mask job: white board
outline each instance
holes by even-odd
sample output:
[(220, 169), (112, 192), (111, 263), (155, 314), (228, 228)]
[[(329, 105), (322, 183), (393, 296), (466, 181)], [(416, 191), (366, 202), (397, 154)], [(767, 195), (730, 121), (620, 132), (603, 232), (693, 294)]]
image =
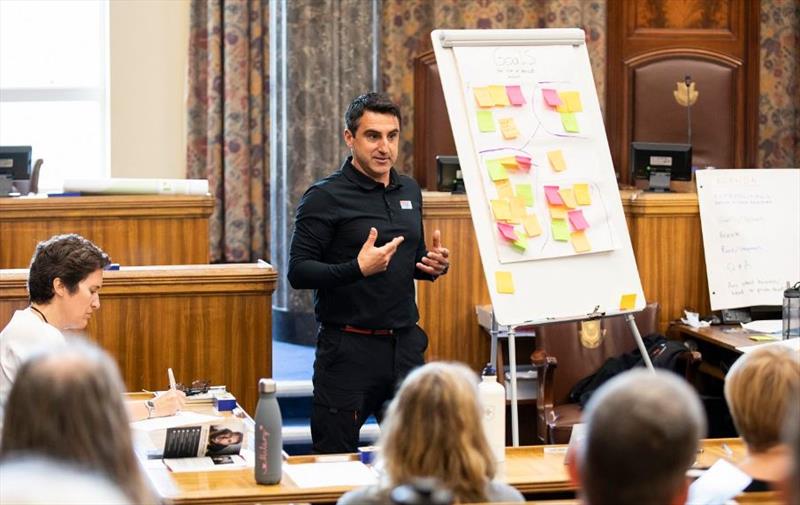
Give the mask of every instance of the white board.
[(711, 308), (717, 310), (760, 305), (781, 305), (784, 291), (788, 281), (792, 284), (800, 280), (800, 169), (728, 169), (722, 170), (702, 170), (696, 172), (698, 197)]
[[(634, 295), (636, 299), (630, 311), (640, 311), (646, 305), (630, 241), (588, 57), (583, 30), (576, 29), (545, 29), (537, 30), (436, 30), (431, 35), (486, 278), (497, 322), (506, 325), (582, 318), (596, 310), (610, 315), (626, 311), (620, 308), (622, 295)], [(494, 211), (492, 201), (504, 201), (502, 183), (492, 179), (488, 167), (510, 157), (530, 158), (531, 169), (511, 164), (499, 181), (507, 180), (517, 196), (521, 185), (530, 185), (534, 202), (527, 201), (522, 216), (535, 215), (542, 232), (528, 237), (522, 249), (503, 237), (497, 224), (510, 224)], [(569, 132), (560, 112), (545, 102), (544, 95), (550, 90), (558, 96), (575, 91), (581, 104), (572, 115), (578, 125), (578, 132)], [(505, 86), (508, 105), (479, 106), (477, 95), (488, 86)], [(514, 286), (514, 293), (498, 293), (496, 273), (510, 273)], [(566, 192), (552, 200), (573, 205), (552, 206), (545, 196), (545, 186), (556, 186)], [(559, 209), (568, 215), (560, 224), (567, 227), (567, 240), (558, 240), (552, 224), (557, 223)], [(491, 112), (495, 131), (482, 131), (477, 121), (478, 113)], [(566, 194), (580, 187), (588, 188), (588, 199), (577, 205)], [(548, 153), (560, 150), (567, 168), (560, 170), (551, 162)], [(512, 120), (518, 134), (502, 135), (499, 120)], [(510, 221), (516, 237), (532, 229)], [(525, 103), (513, 103), (513, 88), (518, 86)], [(590, 250), (581, 250), (580, 235), (588, 240)], [(577, 214), (584, 218), (585, 223), (572, 219)]]

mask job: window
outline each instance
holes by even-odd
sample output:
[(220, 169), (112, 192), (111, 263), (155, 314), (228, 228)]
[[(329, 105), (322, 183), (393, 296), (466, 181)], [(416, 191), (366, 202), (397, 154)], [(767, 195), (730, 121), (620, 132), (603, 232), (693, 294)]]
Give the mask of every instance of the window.
[(109, 173), (107, 158), (108, 5), (106, 0), (50, 0), (46, 1), (2, 0), (0, 4), (0, 145), (32, 145), (34, 159), (41, 158), (45, 161), (40, 176), (40, 189), (59, 189), (66, 178), (108, 177)]

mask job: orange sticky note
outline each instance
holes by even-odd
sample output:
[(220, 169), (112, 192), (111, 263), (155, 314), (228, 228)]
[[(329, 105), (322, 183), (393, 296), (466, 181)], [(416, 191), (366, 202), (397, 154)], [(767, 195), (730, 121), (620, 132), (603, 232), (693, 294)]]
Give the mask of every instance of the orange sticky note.
[(566, 169), (566, 164), (561, 150), (555, 150), (553, 151), (548, 151), (547, 156), (551, 166), (557, 173)]
[(501, 199), (510, 199), (514, 197), (514, 193), (512, 184), (509, 179), (504, 179), (502, 180), (495, 181), (495, 187), (497, 191), (498, 197)]
[(539, 236), (542, 232), (540, 224), (538, 219), (535, 214), (531, 214), (524, 217), (522, 221), (523, 226), (528, 236), (531, 237)]
[(501, 199), (503, 200), (492, 200), (491, 203), (493, 213), (496, 220), (501, 221), (509, 220), (512, 217), (510, 204), (509, 200)]
[(578, 91), (565, 91), (559, 93), (562, 100), (566, 102), (568, 112), (582, 112), (582, 104), (580, 99), (580, 95)]
[(495, 271), (496, 288), (498, 293), (503, 294), (514, 294), (515, 290), (512, 276), (511, 272), (503, 271)]
[(591, 198), (589, 189), (589, 185), (586, 183), (578, 183), (573, 185), (573, 189), (576, 201), (578, 205), (591, 205)]
[(488, 87), (495, 106), (506, 106), (510, 105), (510, 101), (509, 101), (505, 86), (501, 85), (492, 85)]
[(620, 302), (620, 309), (627, 310), (634, 309), (637, 295), (635, 294), (626, 294), (622, 295)]
[(572, 209), (577, 207), (577, 203), (572, 188), (565, 187), (559, 189), (559, 193), (566, 207)]
[(494, 106), (494, 101), (491, 93), (488, 87), (479, 87), (473, 89), (474, 95), (477, 102), (479, 106), (485, 108)]
[(508, 169), (512, 169), (516, 170), (518, 167), (518, 163), (515, 156), (506, 156), (498, 160), (504, 167)]
[(520, 197), (515, 197), (510, 200), (511, 219), (508, 221), (515, 224), (521, 223), (526, 214), (526, 207), (524, 199)]
[(591, 250), (591, 247), (587, 237), (584, 231), (576, 231), (571, 233), (570, 239), (574, 249), (576, 253), (587, 252)]
[(509, 140), (517, 138), (519, 134), (518, 130), (514, 122), (513, 118), (502, 118), (498, 120), (502, 134), (505, 140)]
[(567, 220), (567, 210), (565, 206), (557, 205), (559, 206), (550, 206), (549, 209), (551, 218), (555, 220), (559, 219), (562, 220)]

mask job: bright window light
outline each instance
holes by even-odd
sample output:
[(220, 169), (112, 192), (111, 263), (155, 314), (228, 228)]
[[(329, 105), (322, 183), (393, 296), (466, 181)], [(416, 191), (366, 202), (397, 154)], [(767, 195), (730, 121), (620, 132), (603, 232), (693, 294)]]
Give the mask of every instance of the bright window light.
[(0, 5), (0, 145), (32, 145), (34, 159), (42, 158), (44, 162), (40, 176), (40, 190), (59, 190), (65, 178), (109, 177), (108, 161), (107, 79), (108, 69), (108, 0), (1, 0)]

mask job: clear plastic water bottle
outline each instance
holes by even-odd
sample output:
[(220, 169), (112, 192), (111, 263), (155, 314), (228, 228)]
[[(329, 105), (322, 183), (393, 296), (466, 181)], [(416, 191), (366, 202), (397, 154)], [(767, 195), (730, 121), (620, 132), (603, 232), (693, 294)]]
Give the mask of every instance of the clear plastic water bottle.
[(282, 425), (280, 409), (276, 397), (276, 382), (272, 379), (259, 379), (259, 398), (256, 411), (255, 422), (255, 479), (258, 484), (277, 484), (282, 478)]
[(505, 388), (498, 382), (496, 369), (489, 362), (482, 372), (482, 380), (478, 386), (479, 397), (483, 411), (483, 425), (485, 433), (496, 462), (501, 462), (505, 460), (505, 407), (506, 401)]

